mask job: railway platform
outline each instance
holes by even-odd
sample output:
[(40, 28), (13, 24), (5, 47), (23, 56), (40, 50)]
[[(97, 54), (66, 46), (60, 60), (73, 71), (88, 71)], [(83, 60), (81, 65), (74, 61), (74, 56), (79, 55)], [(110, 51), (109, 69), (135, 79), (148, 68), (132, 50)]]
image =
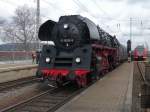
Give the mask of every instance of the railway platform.
[(109, 73), (100, 80), (98, 81), (83, 92), (79, 95), (77, 96), (69, 102), (57, 110), (56, 112), (129, 112), (131, 111), (132, 99), (132, 94), (133, 68), (133, 63), (125, 63), (123, 64), (111, 72)]
[(14, 67), (17, 66), (32, 65), (32, 60), (25, 60), (23, 61), (13, 61), (15, 62), (11, 61), (0, 61), (0, 68)]
[(17, 80), (23, 78), (25, 78), (35, 76), (37, 67), (37, 64), (25, 63), (15, 63), (13, 64), (0, 64), (0, 83), (1, 83)]

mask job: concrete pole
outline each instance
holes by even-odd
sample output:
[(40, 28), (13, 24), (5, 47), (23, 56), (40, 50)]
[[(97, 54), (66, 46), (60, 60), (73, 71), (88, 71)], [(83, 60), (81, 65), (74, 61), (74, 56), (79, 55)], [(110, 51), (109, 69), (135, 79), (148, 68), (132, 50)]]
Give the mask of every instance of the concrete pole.
[(130, 55), (130, 59), (131, 61), (132, 51), (132, 18), (130, 18), (130, 35), (131, 47)]
[(36, 17), (36, 41), (38, 44), (37, 49), (40, 49), (40, 42), (38, 38), (38, 34), (40, 22), (40, 0), (37, 0), (37, 4)]

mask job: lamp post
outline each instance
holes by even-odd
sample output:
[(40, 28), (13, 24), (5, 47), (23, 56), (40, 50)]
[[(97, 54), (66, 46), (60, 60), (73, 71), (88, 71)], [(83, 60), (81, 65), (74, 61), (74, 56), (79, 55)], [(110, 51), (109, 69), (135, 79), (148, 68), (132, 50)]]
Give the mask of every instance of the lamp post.
[(132, 18), (130, 18), (130, 48), (131, 46), (129, 53), (130, 60), (131, 62), (132, 50)]
[(38, 38), (38, 34), (40, 22), (40, 0), (37, 0), (37, 4), (36, 17), (36, 40), (37, 44), (38, 44), (36, 48), (39, 49), (40, 49), (40, 42)]

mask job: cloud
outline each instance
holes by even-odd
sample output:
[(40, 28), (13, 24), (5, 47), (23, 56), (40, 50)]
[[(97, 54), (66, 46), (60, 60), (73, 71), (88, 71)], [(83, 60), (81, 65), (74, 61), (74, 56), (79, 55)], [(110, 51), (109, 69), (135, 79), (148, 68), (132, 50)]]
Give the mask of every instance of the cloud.
[(149, 0), (128, 0), (128, 3), (132, 4), (141, 3), (146, 3), (150, 2)]
[[(139, 42), (143, 42), (147, 40), (150, 47), (150, 41), (149, 37), (150, 31), (150, 12), (150, 0), (41, 0), (41, 12), (42, 22), (46, 21), (47, 19), (51, 19), (55, 21), (58, 21), (59, 17), (63, 15), (68, 15), (79, 14), (84, 16), (87, 17), (93, 21), (106, 31), (113, 35), (117, 35), (117, 37), (120, 41), (122, 43), (126, 44), (126, 41), (130, 38), (129, 34), (130, 30), (130, 18), (132, 18), (132, 26), (133, 42), (133, 46), (137, 46)], [(32, 7), (36, 8), (36, 4), (34, 1), (36, 0), (29, 0), (18, 2), (18, 0), (12, 0), (14, 1), (8, 0), (1, 0), (0, 3), (1, 5), (0, 10), (1, 10), (0, 14), (2, 17), (9, 18), (14, 14), (15, 9), (19, 6), (26, 4), (30, 7)], [(141, 22), (142, 21), (143, 32), (141, 35)], [(8, 2), (3, 2), (6, 1)]]
[(129, 0), (126, 2), (130, 5), (137, 5), (137, 4), (141, 6), (142, 8), (146, 9), (150, 9), (150, 0)]

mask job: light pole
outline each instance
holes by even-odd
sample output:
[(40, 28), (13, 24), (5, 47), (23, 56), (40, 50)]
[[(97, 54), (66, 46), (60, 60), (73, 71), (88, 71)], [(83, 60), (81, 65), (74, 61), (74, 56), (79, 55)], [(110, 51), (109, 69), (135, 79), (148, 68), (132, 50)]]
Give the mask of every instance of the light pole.
[[(132, 18), (130, 18), (130, 39), (132, 43)], [(131, 46), (131, 48), (132, 48), (132, 47)]]
[(38, 38), (38, 34), (40, 22), (40, 0), (37, 0), (37, 4), (36, 17), (36, 40), (37, 44), (38, 44), (36, 48), (39, 49), (40, 49), (40, 42)]
[(132, 49), (132, 18), (130, 18), (130, 38), (131, 46), (130, 55), (130, 59), (131, 61)]
[(13, 35), (13, 45), (12, 43), (13, 47), (12, 55), (13, 65), (15, 62), (15, 37)]

